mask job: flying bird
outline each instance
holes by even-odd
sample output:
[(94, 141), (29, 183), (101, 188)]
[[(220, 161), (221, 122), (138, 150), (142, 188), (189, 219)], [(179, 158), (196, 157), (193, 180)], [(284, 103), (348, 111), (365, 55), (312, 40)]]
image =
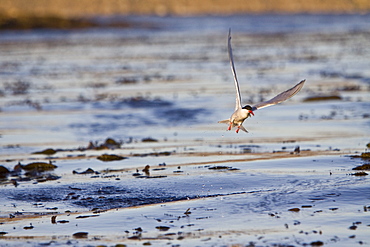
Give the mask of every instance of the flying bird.
[(228, 53), (232, 72), (234, 79), (235, 86), (236, 92), (236, 101), (235, 110), (229, 119), (220, 121), (217, 123), (226, 123), (229, 125), (228, 130), (230, 130), (235, 127), (237, 127), (236, 132), (237, 134), (241, 128), (244, 132), (248, 132), (243, 125), (244, 120), (253, 115), (254, 117), (254, 111), (270, 106), (278, 104), (290, 98), (299, 92), (303, 86), (306, 80), (303, 80), (293, 87), (279, 94), (271, 99), (257, 104), (253, 106), (248, 105), (242, 106), (241, 101), (241, 97), (239, 85), (234, 64), (231, 43), (231, 30), (229, 30), (228, 41)]

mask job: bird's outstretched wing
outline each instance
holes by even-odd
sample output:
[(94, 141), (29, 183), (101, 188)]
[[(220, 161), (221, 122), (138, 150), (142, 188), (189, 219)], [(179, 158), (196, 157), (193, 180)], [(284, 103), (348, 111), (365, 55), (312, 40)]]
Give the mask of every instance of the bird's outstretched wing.
[(252, 107), (252, 111), (266, 107), (278, 104), (290, 98), (299, 92), (303, 86), (305, 82), (305, 80), (303, 80), (290, 89), (287, 90), (283, 92), (271, 99), (267, 101), (262, 102), (257, 104)]
[(233, 74), (236, 91), (236, 101), (235, 110), (242, 108), (241, 101), (241, 97), (240, 92), (239, 85), (238, 81), (234, 64), (232, 51), (231, 42), (231, 29), (229, 29), (228, 40), (228, 52), (231, 68)]

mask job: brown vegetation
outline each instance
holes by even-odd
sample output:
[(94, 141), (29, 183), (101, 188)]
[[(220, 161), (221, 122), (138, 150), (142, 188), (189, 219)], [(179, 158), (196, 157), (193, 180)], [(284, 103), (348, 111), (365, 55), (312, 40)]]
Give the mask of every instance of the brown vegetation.
[(58, 16), (66, 18), (75, 18), (100, 15), (115, 15), (119, 14), (124, 15), (135, 14), (168, 15), (168, 14), (181, 15), (223, 14), (224, 15), (242, 13), (264, 13), (269, 12), (294, 13), (365, 13), (370, 11), (370, 2), (367, 0), (328, 0), (324, 1), (320, 0), (298, 0), (294, 1), (290, 0), (251, 0), (247, 1), (233, 0), (226, 1), (216, 0), (206, 0), (202, 1), (192, 0), (138, 0), (134, 1), (126, 0), (81, 0), (77, 1), (69, 0), (53, 0), (55, 1), (41, 0), (26, 1), (22, 0), (3, 0), (0, 9), (1, 16), (4, 15), (12, 17), (27, 16)]

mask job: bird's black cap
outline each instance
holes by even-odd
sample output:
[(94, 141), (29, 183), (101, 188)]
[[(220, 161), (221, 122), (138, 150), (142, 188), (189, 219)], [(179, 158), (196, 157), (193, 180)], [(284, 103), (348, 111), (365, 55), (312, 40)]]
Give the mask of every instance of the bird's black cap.
[(244, 109), (252, 111), (252, 107), (250, 105), (246, 105), (241, 109)]

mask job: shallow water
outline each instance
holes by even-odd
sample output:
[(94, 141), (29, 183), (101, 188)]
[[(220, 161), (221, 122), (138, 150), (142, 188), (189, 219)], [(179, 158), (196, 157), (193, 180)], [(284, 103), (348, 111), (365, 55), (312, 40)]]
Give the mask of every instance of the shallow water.
[[(370, 38), (369, 15), (296, 15), (290, 16), (269, 15), (261, 16), (200, 17), (186, 18), (129, 17), (125, 20), (152, 24), (148, 28), (100, 29), (73, 31), (50, 30), (19, 32), (2, 32), (0, 36), (0, 132), (0, 164), (12, 171), (19, 161), (23, 165), (33, 162), (52, 162), (58, 168), (43, 172), (29, 172), (22, 170), (1, 180), (0, 232), (7, 232), (0, 239), (1, 244), (36, 246), (40, 244), (60, 245), (71, 244), (79, 246), (104, 244), (110, 246), (120, 243), (131, 245), (151, 244), (160, 246), (166, 244), (185, 246), (223, 246), (253, 243), (259, 246), (288, 245), (299, 246), (313, 243), (340, 246), (369, 244), (369, 182), (367, 176), (354, 176), (351, 169), (369, 161), (347, 156), (364, 152), (369, 141), (370, 71)], [(249, 132), (236, 134), (217, 122), (229, 117), (234, 107), (234, 88), (226, 50), (228, 27), (232, 28), (234, 55), (244, 103), (252, 104), (271, 97), (304, 79), (308, 80), (302, 91), (285, 103), (255, 112), (256, 116), (246, 120), (244, 125)], [(103, 162), (96, 158), (103, 154), (115, 154), (128, 158), (118, 161)], [(305, 100), (313, 96), (340, 96), (339, 100)], [(121, 144), (116, 146), (103, 146), (108, 136)], [(49, 148), (55, 149), (57, 153), (46, 155), (33, 153)], [(76, 238), (71, 235), (77, 232), (88, 232), (88, 238)], [(51, 223), (51, 214), (69, 222)], [(81, 174), (89, 168), (94, 173)], [(298, 212), (287, 211), (292, 208), (299, 208)], [(141, 171), (150, 164), (149, 172)]]

